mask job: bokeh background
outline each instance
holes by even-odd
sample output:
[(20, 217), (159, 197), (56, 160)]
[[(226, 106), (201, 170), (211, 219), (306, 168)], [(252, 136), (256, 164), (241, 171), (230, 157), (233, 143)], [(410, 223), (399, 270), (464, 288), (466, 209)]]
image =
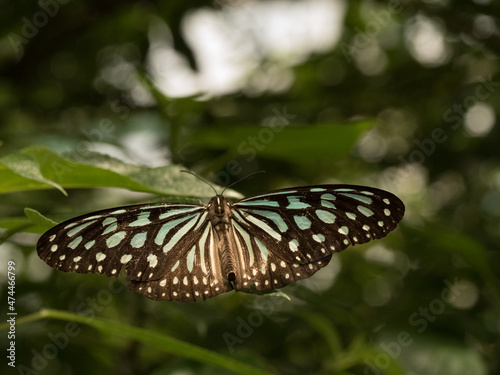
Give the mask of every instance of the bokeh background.
[[(16, 308), (20, 318), (50, 308), (111, 320), (176, 338), (273, 374), (492, 374), (500, 372), (500, 224), (500, 165), (498, 116), (500, 108), (500, 55), (499, 2), (484, 0), (345, 1), (337, 0), (260, 1), (117, 1), (43, 0), (38, 2), (0, 1), (0, 191), (1, 225), (0, 276), (2, 317), (7, 313), (7, 260), (16, 261)], [(35, 244), (43, 228), (24, 216), (26, 206), (58, 221), (98, 209), (159, 199), (204, 201), (212, 192), (199, 181), (178, 176), (181, 166), (222, 187), (260, 169), (266, 171), (233, 187), (245, 196), (283, 187), (327, 183), (363, 184), (383, 188), (400, 196), (408, 210), (399, 228), (383, 240), (346, 250), (334, 257), (330, 265), (310, 279), (284, 289), (291, 301), (276, 297), (231, 293), (199, 303), (154, 302), (125, 289), (109, 294), (111, 279), (98, 275), (67, 274), (50, 269), (36, 255)], [(41, 319), (16, 326), (16, 370), (2, 363), (12, 373), (67, 374), (222, 374), (225, 369), (80, 324), (80, 331), (52, 355), (48, 347), (66, 326), (63, 320)], [(116, 177), (134, 172), (135, 186), (91, 173), (82, 179), (76, 163), (114, 171)], [(74, 161), (54, 171), (51, 150)], [(0, 343), (7, 344), (5, 328)]]

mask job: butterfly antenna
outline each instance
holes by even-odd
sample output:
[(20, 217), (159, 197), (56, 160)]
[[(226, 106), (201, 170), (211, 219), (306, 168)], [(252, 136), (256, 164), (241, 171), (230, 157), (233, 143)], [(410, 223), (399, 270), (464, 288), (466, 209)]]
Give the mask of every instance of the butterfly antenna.
[(216, 190), (211, 183), (210, 183), (206, 180), (199, 176), (193, 172), (186, 170), (181, 170), (181, 172), (187, 173), (192, 175), (200, 180), (204, 182), (211, 187), (214, 191), (216, 195), (219, 195)]
[(242, 181), (251, 177), (257, 174), (264, 173), (266, 172), (263, 170), (259, 171), (257, 171), (250, 174), (230, 184), (224, 188), (221, 194), (222, 195), (226, 189), (227, 189)]

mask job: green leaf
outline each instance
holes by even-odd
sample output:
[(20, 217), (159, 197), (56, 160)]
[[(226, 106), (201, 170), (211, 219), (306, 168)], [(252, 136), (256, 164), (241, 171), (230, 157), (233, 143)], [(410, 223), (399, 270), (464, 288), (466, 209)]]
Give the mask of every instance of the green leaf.
[(274, 290), (267, 293), (265, 294), (268, 296), (273, 297), (282, 298), (286, 300), (291, 301), (290, 297), (285, 293), (280, 290)]
[(12, 217), (8, 218), (0, 218), (0, 228), (4, 229), (9, 230), (22, 226), (33, 226), (33, 224), (30, 220), (25, 217)]
[(248, 290), (241, 290), (240, 292), (249, 294), (266, 296), (273, 297), (282, 298), (286, 300), (291, 301), (290, 297), (285, 293), (280, 290), (274, 290), (260, 291), (255, 289), (255, 286), (253, 286), (252, 289)]
[[(189, 174), (181, 173), (182, 166), (172, 165), (161, 167), (149, 167), (133, 165), (108, 156), (92, 152), (86, 152), (84, 156), (76, 154), (62, 156), (43, 146), (32, 146), (7, 156), (0, 159), (0, 179), (2, 183), (0, 187), (0, 193), (24, 190), (41, 189), (56, 187), (62, 191), (67, 188), (119, 187), (135, 191), (174, 196), (210, 197), (214, 195), (212, 188)], [(216, 189), (222, 190), (220, 186), (214, 185)], [(233, 191), (228, 195), (237, 196)]]
[(38, 159), (26, 153), (18, 152), (0, 158), (0, 181), (2, 181), (0, 188), (0, 192), (4, 192), (20, 190), (36, 189), (38, 186), (42, 186), (46, 187), (51, 186), (60, 190), (63, 194), (67, 195), (62, 186), (52, 180), (45, 178), (41, 172), (40, 167), (40, 163)]
[(44, 216), (34, 209), (29, 208), (25, 208), (24, 212), (27, 217), (13, 217), (0, 219), (0, 228), (5, 229), (0, 238), (0, 243), (4, 242), (13, 235), (19, 232), (37, 233), (38, 234), (43, 233), (57, 224), (58, 223)]
[(58, 223), (42, 215), (42, 214), (35, 210), (30, 208), (25, 208), (24, 212), (27, 218), (34, 224), (39, 228), (40, 228), (44, 231), (48, 230), (54, 226), (58, 224)]
[(1, 228), (7, 229), (0, 235), (0, 245), (2, 244), (12, 236), (19, 232), (26, 231), (32, 227), (32, 223), (25, 220), (24, 222), (20, 223), (17, 225), (10, 225), (9, 228), (5, 228), (0, 225), (0, 229)]
[[(167, 335), (128, 325), (98, 318), (91, 318), (63, 311), (46, 309), (34, 314), (26, 316), (17, 320), (17, 325), (25, 324), (29, 322), (50, 318), (68, 321), (73, 321), (81, 324), (85, 324), (95, 328), (105, 334), (120, 337), (125, 339), (137, 341), (154, 349), (189, 359), (223, 368), (238, 374), (247, 375), (269, 375), (270, 373), (218, 353), (174, 338)], [(6, 330), (9, 325), (4, 323), (0, 326), (0, 330)]]
[(0, 218), (0, 228), (5, 230), (13, 234), (20, 232), (36, 233), (39, 234), (43, 233), (51, 227), (47, 227), (48, 222), (55, 223), (51, 226), (58, 224), (50, 219), (44, 217), (44, 220), (49, 220), (44, 223), (40, 220), (40, 225), (36, 224), (30, 219), (26, 216), (23, 217), (18, 217)]
[(192, 139), (187, 140), (193, 147), (208, 148), (219, 150), (228, 150), (228, 156), (234, 158), (239, 156), (248, 158), (257, 155), (264, 157), (302, 164), (307, 164), (321, 160), (335, 160), (345, 156), (349, 153), (359, 136), (371, 126), (372, 121), (361, 121), (356, 123), (342, 124), (296, 125), (268, 127), (258, 126), (223, 126), (201, 129), (194, 134)]

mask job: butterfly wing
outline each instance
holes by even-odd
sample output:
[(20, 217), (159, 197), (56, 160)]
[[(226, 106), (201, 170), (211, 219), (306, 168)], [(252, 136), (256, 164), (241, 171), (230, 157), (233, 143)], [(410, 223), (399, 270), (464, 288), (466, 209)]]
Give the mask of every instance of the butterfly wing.
[(382, 238), (395, 228), (404, 215), (404, 204), (395, 195), (379, 189), (352, 185), (319, 185), (319, 186), (284, 189), (244, 199), (232, 205), (233, 211), (233, 228), (236, 246), (242, 263), (242, 280), (236, 289), (246, 289), (251, 286), (259, 290), (275, 289), (286, 285), (293, 281), (309, 277), (329, 262), (333, 253), (341, 251), (350, 246), (367, 242), (374, 239)]
[(101, 273), (111, 276), (118, 276), (122, 267), (126, 267), (126, 273), (130, 288), (153, 299), (160, 300), (193, 300), (198, 297), (207, 298), (229, 290), (230, 286), (223, 284), (219, 259), (216, 255), (216, 248), (213, 229), (207, 217), (207, 212), (204, 206), (185, 204), (162, 203), (158, 204), (129, 206), (94, 212), (62, 223), (52, 228), (41, 237), (37, 245), (38, 256), (49, 265), (60, 270), (84, 273)]

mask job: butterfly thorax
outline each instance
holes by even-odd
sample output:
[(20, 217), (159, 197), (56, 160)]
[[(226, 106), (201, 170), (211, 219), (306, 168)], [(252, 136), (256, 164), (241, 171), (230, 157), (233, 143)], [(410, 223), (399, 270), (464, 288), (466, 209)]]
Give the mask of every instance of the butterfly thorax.
[(215, 231), (217, 239), (217, 244), (218, 252), (221, 262), (222, 270), (224, 274), (224, 278), (230, 283), (233, 289), (235, 289), (235, 283), (237, 275), (238, 263), (233, 250), (235, 247), (234, 240), (234, 236), (232, 233), (231, 221), (232, 215), (230, 206), (226, 198), (221, 195), (217, 195), (211, 199), (208, 205), (208, 216)]
[(219, 228), (223, 228), (230, 225), (231, 211), (230, 206), (226, 198), (220, 195), (217, 195), (211, 199), (207, 206), (209, 210), (208, 215), (213, 226), (217, 231)]

